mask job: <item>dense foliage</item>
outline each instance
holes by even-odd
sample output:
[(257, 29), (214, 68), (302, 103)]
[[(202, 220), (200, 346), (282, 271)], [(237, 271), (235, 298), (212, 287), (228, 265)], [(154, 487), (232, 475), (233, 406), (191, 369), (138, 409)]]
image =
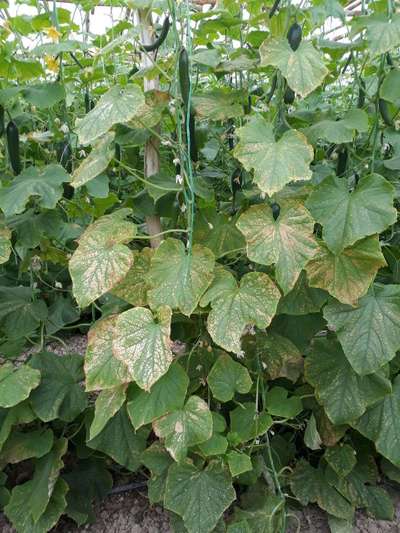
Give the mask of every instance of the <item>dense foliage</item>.
[[(362, 508), (377, 518), (392, 519), (394, 507), (381, 482), (385, 476), (400, 483), (400, 246), (397, 212), (400, 185), (400, 132), (397, 117), (400, 106), (400, 18), (390, 0), (358, 5), (358, 13), (350, 18), (339, 0), (312, 0), (299, 3), (226, 0), (207, 6), (169, 0), (120, 0), (112, 28), (101, 36), (91, 33), (88, 20), (97, 0), (75, 4), (83, 22), (47, 0), (20, 1), (35, 8), (36, 14), (11, 16), (5, 0), (0, 1), (0, 355), (0, 507), (19, 533), (46, 533), (65, 514), (80, 525), (93, 519), (92, 504), (108, 494), (114, 482), (134, 478), (147, 479), (149, 500), (169, 510), (174, 530), (201, 533), (213, 531), (276, 533), (296, 524), (293, 509), (312, 502), (328, 513), (331, 532), (350, 531), (356, 508)], [(87, 355), (50, 353), (44, 350), (49, 341), (63, 343), (68, 333), (88, 333)]]

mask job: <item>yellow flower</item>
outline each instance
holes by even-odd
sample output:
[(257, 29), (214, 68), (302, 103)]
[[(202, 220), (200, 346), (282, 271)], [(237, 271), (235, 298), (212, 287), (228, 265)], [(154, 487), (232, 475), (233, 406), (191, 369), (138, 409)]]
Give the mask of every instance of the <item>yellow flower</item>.
[(60, 39), (61, 33), (53, 26), (44, 29), (44, 31), (49, 38), (54, 42), (59, 42), (59, 37)]
[(44, 60), (48, 69), (53, 72), (56, 73), (58, 73), (59, 69), (59, 64), (56, 58), (52, 57), (54, 56), (45, 55), (44, 58)]

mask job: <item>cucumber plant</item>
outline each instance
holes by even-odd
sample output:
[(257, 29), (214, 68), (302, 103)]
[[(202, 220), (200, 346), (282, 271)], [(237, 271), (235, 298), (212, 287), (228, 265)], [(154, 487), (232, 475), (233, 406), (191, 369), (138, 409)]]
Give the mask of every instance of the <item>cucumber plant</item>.
[[(34, 15), (14, 14), (0, 6), (6, 24), (0, 34), (0, 242), (0, 508), (19, 533), (48, 532), (64, 514), (79, 525), (94, 520), (93, 503), (106, 496), (119, 480), (143, 480), (151, 503), (164, 506), (174, 531), (283, 532), (295, 526), (294, 509), (314, 502), (326, 513), (330, 531), (351, 530), (357, 508), (385, 521), (393, 519), (393, 504), (381, 480), (400, 480), (400, 351), (399, 200), (400, 19), (393, 2), (362, 5), (361, 17), (339, 2), (256, 2), (222, 1), (205, 9), (202, 2), (130, 2), (101, 36), (90, 31), (90, 12), (82, 29), (67, 9), (38, 2)], [(70, 333), (86, 336), (86, 354), (56, 355), (45, 348), (50, 341), (67, 344)]]

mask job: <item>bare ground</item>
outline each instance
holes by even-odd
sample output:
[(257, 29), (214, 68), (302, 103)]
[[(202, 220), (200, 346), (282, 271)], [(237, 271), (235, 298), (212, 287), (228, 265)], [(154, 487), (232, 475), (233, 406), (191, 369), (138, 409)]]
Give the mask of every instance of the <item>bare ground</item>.
[[(94, 523), (78, 527), (69, 519), (63, 518), (51, 532), (55, 533), (171, 533), (168, 514), (159, 507), (150, 505), (144, 493), (136, 491), (107, 496), (96, 508), (96, 519)], [(361, 511), (357, 512), (353, 533), (400, 533), (400, 491), (389, 487), (388, 489), (393, 499), (395, 507), (395, 516), (392, 522), (373, 519)], [(292, 515), (296, 515), (297, 519), (290, 519), (289, 533), (330, 533), (326, 514), (315, 506), (308, 506), (300, 511), (291, 511)], [(83, 354), (86, 347), (86, 338), (81, 335), (71, 336), (67, 341), (67, 347), (54, 343), (49, 344), (46, 349), (62, 355), (73, 352)], [(0, 515), (0, 533), (15, 533), (15, 531), (1, 512)]]

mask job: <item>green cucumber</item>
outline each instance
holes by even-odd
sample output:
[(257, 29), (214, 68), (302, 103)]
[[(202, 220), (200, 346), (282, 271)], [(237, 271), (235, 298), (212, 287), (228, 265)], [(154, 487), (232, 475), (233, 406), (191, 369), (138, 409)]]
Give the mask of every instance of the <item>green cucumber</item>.
[(146, 45), (144, 44), (141, 45), (141, 48), (148, 52), (154, 51), (158, 49), (162, 44), (165, 40), (168, 34), (170, 27), (170, 21), (168, 16), (167, 16), (164, 21), (161, 31), (157, 39), (151, 44)]
[(344, 176), (342, 175), (346, 172), (348, 159), (348, 152), (346, 147), (343, 147), (338, 153), (337, 165), (336, 170), (336, 175), (339, 177)]
[(302, 31), (301, 26), (297, 23), (295, 22), (289, 29), (287, 34), (287, 38), (290, 45), (293, 51), (296, 51), (300, 45), (302, 38)]
[(288, 105), (294, 104), (293, 103), (295, 99), (295, 94), (293, 90), (288, 86), (287, 85), (285, 90), (284, 97), (284, 103)]
[(20, 156), (19, 137), (19, 131), (17, 126), (14, 121), (11, 120), (8, 124), (6, 129), (7, 145), (10, 163), (15, 175), (20, 174), (22, 169), (21, 166)]
[(365, 87), (365, 82), (361, 77), (359, 80), (359, 87), (358, 100), (357, 107), (359, 108), (363, 108), (365, 104), (365, 91), (366, 85)]
[(380, 113), (382, 118), (384, 122), (387, 126), (393, 126), (393, 121), (389, 111), (388, 104), (384, 99), (380, 98), (379, 99), (378, 104)]
[(188, 106), (189, 101), (190, 87), (189, 62), (188, 54), (185, 48), (183, 47), (180, 52), (179, 57), (179, 78), (181, 94), (185, 110)]
[(4, 117), (5, 113), (4, 111), (4, 107), (0, 105), (0, 137), (4, 134), (5, 128), (5, 122)]

